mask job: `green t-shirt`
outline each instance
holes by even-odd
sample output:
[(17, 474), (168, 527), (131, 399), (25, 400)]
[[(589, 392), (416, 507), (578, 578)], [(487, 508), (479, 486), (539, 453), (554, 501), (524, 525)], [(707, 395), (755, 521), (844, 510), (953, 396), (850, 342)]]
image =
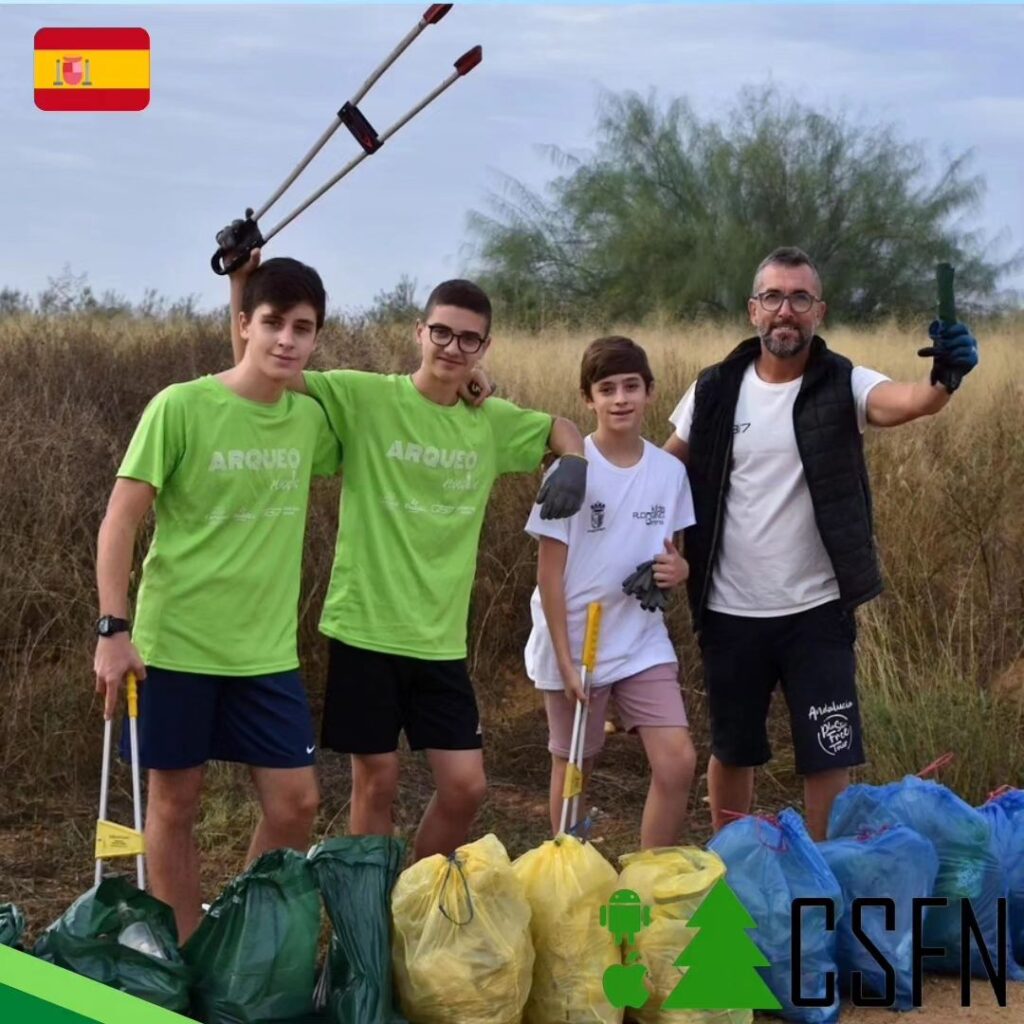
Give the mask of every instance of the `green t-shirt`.
[(291, 670), (298, 666), (296, 634), (303, 540), (311, 475), (334, 475), (341, 459), (338, 443), (316, 401), (288, 391), (273, 405), (243, 399), (212, 375), (166, 388), (153, 398), (144, 412), (117, 475), (146, 482), (159, 491), (155, 500), (156, 530), (144, 563), (133, 626), (133, 639), (146, 665), (194, 673), (244, 676)]
[(322, 404), (346, 454), (335, 559), (320, 625), (321, 632), (356, 647), (430, 660), (451, 660), (465, 658), (468, 610), (485, 507), (495, 479), (501, 474), (533, 471), (541, 464), (553, 418), (493, 397), (476, 409), (464, 403), (443, 407), (422, 396), (409, 377), (343, 370), (304, 373), (309, 393)]

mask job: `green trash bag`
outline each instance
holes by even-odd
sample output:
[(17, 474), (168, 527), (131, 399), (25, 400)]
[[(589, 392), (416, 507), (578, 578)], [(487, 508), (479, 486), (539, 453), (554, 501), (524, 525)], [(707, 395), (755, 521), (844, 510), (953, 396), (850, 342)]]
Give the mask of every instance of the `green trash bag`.
[(24, 930), (24, 919), (19, 909), (12, 903), (0, 905), (0, 945), (21, 949), (20, 940)]
[(311, 869), (305, 857), (295, 851), (282, 849), (263, 854), (249, 869), (229, 883), (211, 907), (182, 951), (194, 974), (193, 1002), (197, 1018), (210, 1024), (264, 1024), (304, 1017), (312, 1013), (320, 923), (320, 900)]
[(84, 894), (40, 936), (32, 952), (36, 957), (177, 1013), (188, 1013), (190, 973), (178, 948), (175, 919), (170, 907), (136, 887), (124, 877), (108, 877)]
[(400, 840), (383, 836), (335, 837), (318, 845), (310, 852), (309, 859), (333, 928), (328, 957), (319, 990), (331, 1024), (407, 1024), (406, 1019), (395, 1007), (392, 978), (390, 920), (390, 895), (404, 859), (405, 847)]

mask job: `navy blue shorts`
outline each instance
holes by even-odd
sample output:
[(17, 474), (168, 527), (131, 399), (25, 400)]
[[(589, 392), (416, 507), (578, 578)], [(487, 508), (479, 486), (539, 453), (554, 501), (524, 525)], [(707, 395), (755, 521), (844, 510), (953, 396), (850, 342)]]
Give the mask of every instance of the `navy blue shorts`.
[[(139, 729), (140, 763), (146, 769), (177, 770), (200, 766), (211, 760), (235, 762), (257, 767), (278, 768), (307, 767), (314, 763), (315, 742), (312, 718), (302, 678), (297, 670), (259, 676), (237, 677), (186, 673), (147, 666), (147, 677), (140, 685)], [(129, 732), (126, 719), (122, 729), (120, 751), (125, 760), (130, 757)]]
[(739, 617), (708, 610), (700, 637), (711, 724), (712, 753), (726, 765), (751, 767), (764, 764), (772, 757), (766, 723), (774, 690), (781, 685), (788, 707), (797, 771), (801, 776), (865, 763), (855, 676), (856, 620), (835, 601), (799, 613), (769, 618)]

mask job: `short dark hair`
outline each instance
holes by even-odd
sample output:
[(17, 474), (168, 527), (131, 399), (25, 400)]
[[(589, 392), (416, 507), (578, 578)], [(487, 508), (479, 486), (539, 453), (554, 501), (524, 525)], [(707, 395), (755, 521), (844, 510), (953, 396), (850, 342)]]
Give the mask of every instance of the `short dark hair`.
[(580, 373), (580, 389), (584, 396), (590, 399), (592, 386), (601, 380), (616, 374), (640, 374), (645, 384), (645, 388), (649, 391), (654, 379), (644, 349), (630, 338), (622, 336), (607, 336), (596, 339), (589, 344), (582, 358)]
[(821, 290), (821, 278), (817, 268), (807, 253), (798, 247), (792, 246), (783, 246), (777, 248), (764, 258), (758, 266), (753, 279), (752, 294), (757, 294), (761, 272), (769, 265), (778, 265), (790, 267), (808, 266), (814, 274), (818, 284), (819, 298)]
[(492, 306), (489, 298), (482, 288), (473, 282), (463, 279), (450, 279), (442, 282), (435, 287), (427, 299), (423, 318), (428, 319), (435, 308), (441, 305), (453, 306), (473, 312), (485, 317), (486, 321), (485, 337), (489, 335), (492, 321)]
[(317, 332), (321, 329), (325, 320), (326, 304), (326, 294), (320, 275), (311, 267), (291, 258), (277, 257), (262, 263), (247, 279), (243, 294), (241, 309), (250, 319), (257, 307), (265, 302), (283, 314), (304, 301), (315, 309)]

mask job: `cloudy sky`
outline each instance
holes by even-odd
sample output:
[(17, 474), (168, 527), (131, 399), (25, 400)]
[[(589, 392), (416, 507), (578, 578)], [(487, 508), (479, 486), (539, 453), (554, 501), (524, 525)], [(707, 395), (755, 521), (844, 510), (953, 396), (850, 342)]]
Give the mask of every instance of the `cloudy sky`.
[[(687, 96), (705, 118), (725, 113), (741, 86), (771, 82), (822, 108), (846, 111), (861, 123), (891, 122), (936, 158), (971, 147), (989, 188), (974, 224), (990, 236), (1005, 233), (1001, 256), (1024, 245), (1024, 61), (1024, 6), (486, 5), (464, 4), (424, 33), (359, 106), (380, 132), (447, 75), (456, 56), (479, 42), (485, 61), (270, 242), (268, 254), (295, 255), (320, 269), (335, 308), (362, 307), (406, 273), (418, 280), (420, 298), (440, 279), (466, 269), (468, 210), (482, 209), (505, 173), (538, 187), (554, 173), (542, 149), (549, 143), (580, 152), (592, 146), (595, 105), (604, 90)], [(4, 243), (0, 248), (0, 285), (36, 293), (67, 263), (99, 292), (111, 288), (135, 300), (150, 286), (172, 298), (195, 294), (204, 308), (225, 301), (227, 285), (208, 268), (215, 232), (249, 205), (260, 205), (331, 122), (338, 108), (417, 19), (425, 6), (238, 6), (215, 7), (133, 6), (0, 6), (0, 190)], [(142, 114), (59, 114), (37, 111), (32, 98), (33, 35), (40, 26), (142, 26), (152, 40), (152, 101)], [(268, 229), (360, 151), (343, 128), (260, 224)], [(1024, 288), (1024, 274), (1004, 284)]]

